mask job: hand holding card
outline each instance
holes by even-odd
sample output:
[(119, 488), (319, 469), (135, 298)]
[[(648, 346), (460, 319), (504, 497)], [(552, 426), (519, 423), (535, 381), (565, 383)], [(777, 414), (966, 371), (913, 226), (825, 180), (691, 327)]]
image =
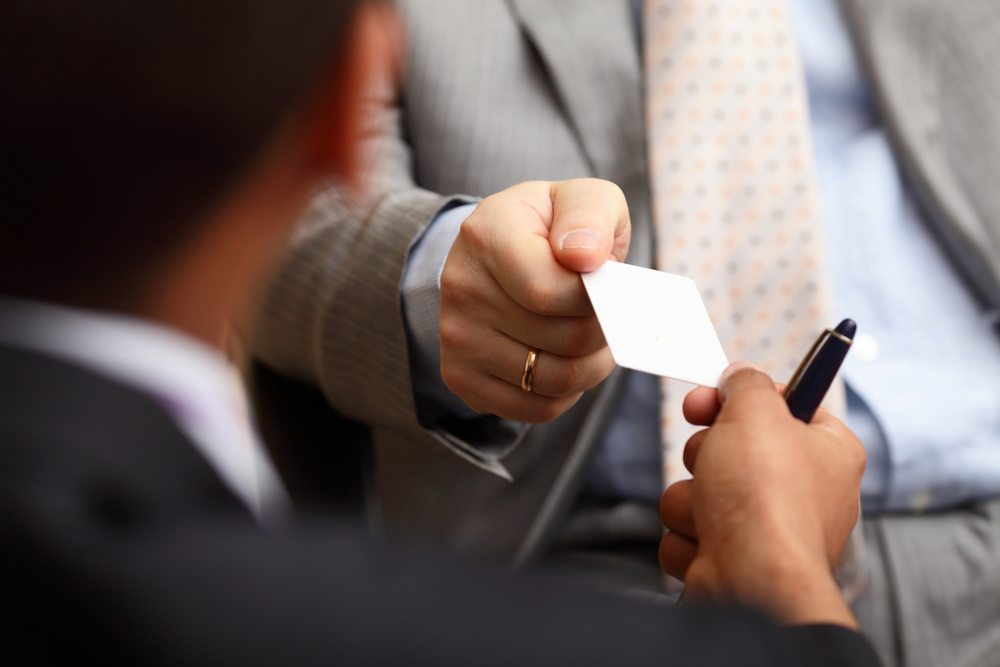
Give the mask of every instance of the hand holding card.
[(695, 284), (690, 278), (616, 262), (610, 260), (595, 272), (580, 274), (615, 362), (623, 367), (715, 388), (722, 373), (729, 363)]

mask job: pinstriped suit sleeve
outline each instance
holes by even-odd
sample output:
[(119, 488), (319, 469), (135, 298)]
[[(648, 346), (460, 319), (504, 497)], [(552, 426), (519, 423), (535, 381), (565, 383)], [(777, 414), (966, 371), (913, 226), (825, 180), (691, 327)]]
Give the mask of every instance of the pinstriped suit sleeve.
[(404, 431), (416, 428), (406, 342), (399, 300), (400, 279), (409, 249), (448, 198), (416, 187), (410, 174), (411, 151), (400, 135), (399, 114), (391, 87), (383, 84), (372, 89), (364, 150), (367, 173), (365, 202), (352, 201), (333, 184), (317, 195), (291, 241), (259, 307), (251, 340), (252, 353), (266, 364), (290, 376), (319, 386), (337, 411), (347, 418)]

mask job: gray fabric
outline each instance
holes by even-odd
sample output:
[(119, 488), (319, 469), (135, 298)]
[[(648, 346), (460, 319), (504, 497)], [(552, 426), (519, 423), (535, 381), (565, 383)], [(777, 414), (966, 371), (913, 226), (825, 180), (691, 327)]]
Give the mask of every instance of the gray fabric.
[[(1000, 102), (1000, 4), (972, 0), (846, 0), (856, 41), (875, 89), (889, 134), (930, 224), (976, 293), (994, 310), (1000, 308), (1000, 126), (997, 114)], [(887, 665), (928, 666), (1000, 665), (1000, 500), (967, 509), (917, 516), (888, 515), (865, 520), (870, 572), (870, 588), (854, 608)]]
[(904, 665), (911, 667), (983, 667), (1000, 665), (1000, 499), (963, 509), (920, 516), (888, 515), (865, 520), (865, 533), (870, 552), (870, 585), (868, 591), (853, 605), (859, 621), (887, 666)]
[[(613, 406), (614, 399), (590, 394), (578, 408), (551, 424), (536, 429), (502, 461), (515, 480), (511, 484), (455, 455), (446, 442), (420, 427), (415, 417), (397, 287), (407, 250), (437, 210), (453, 195), (485, 196), (524, 180), (599, 176), (620, 184), (628, 200), (635, 234), (630, 261), (649, 263), (651, 239), (639, 60), (628, 3), (616, 0), (478, 0), (404, 0), (401, 5), (408, 34), (401, 112), (390, 95), (377, 96), (369, 153), (378, 157), (373, 199), (360, 215), (325, 196), (285, 260), (268, 297), (252, 349), (266, 364), (320, 386), (337, 412), (372, 425), (382, 509), (389, 532), (414, 534), (460, 549), (514, 559), (530, 533), (539, 545), (550, 544), (560, 521), (535, 522), (543, 505), (556, 520), (579, 482), (562, 474), (564, 461), (587, 455), (593, 439), (576, 440), (590, 400)], [(976, 290), (995, 307), (1000, 306), (1000, 156), (1000, 5), (978, 0), (844, 0), (894, 145), (933, 225)], [(961, 664), (962, 656), (981, 656), (966, 664), (1000, 664), (1000, 651), (991, 647), (1000, 613), (995, 535), (1000, 519), (992, 509), (971, 523), (967, 512), (949, 512), (911, 520), (901, 516), (874, 520), (880, 538), (868, 545), (873, 562), (872, 587), (859, 604), (859, 614), (889, 659), (898, 650), (908, 664)], [(893, 617), (904, 622), (897, 636)]]
[[(606, 410), (587, 419), (583, 405), (551, 424), (531, 429), (526, 439), (501, 461), (514, 478), (512, 484), (455, 456), (455, 442), (420, 427), (415, 417), (397, 289), (408, 248), (451, 195), (485, 196), (525, 180), (600, 177), (616, 182), (626, 194), (634, 229), (629, 262), (650, 263), (651, 247), (639, 56), (627, 3), (592, 1), (577, 3), (569, 14), (561, 2), (463, 2), (400, 2), (408, 33), (402, 114), (385, 88), (372, 93), (372, 129), (366, 153), (373, 163), (370, 201), (349, 208), (329, 191), (318, 200), (269, 289), (251, 344), (252, 352), (273, 369), (319, 385), (339, 414), (372, 425), (380, 499), (387, 529), (426, 537), (458, 549), (529, 561), (545, 544), (579, 483), (583, 465), (564, 475), (563, 462), (586, 460)], [(584, 401), (610, 402), (590, 394)], [(434, 480), (434, 484), (413, 484), (414, 479)]]
[(1000, 86), (1000, 4), (976, 0), (846, 0), (858, 46), (875, 89), (886, 124), (905, 169), (931, 223), (974, 288), (995, 309), (1000, 308), (1000, 152), (1000, 123), (997, 119)]

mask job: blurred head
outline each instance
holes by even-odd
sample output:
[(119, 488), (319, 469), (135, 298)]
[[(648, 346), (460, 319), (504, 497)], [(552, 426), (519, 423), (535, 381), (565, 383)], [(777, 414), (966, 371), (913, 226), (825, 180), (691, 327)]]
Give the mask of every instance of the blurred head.
[[(0, 6), (0, 254), (0, 294), (120, 310), (140, 310), (167, 265), (226, 210), (251, 210), (232, 203), (247, 193), (260, 199), (254, 205), (264, 218), (268, 204), (265, 195), (302, 197), (309, 183), (324, 175), (350, 177), (358, 89), (365, 73), (365, 40), (359, 36), (359, 17), (372, 13), (370, 4), (357, 0), (5, 0)], [(284, 159), (280, 176), (269, 164)]]

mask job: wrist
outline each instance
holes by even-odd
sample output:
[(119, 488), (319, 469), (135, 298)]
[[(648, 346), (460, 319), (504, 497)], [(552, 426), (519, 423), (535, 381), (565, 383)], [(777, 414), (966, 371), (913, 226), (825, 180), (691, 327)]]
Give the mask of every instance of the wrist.
[(715, 559), (696, 558), (689, 569), (686, 579), (685, 595), (689, 597), (709, 598), (718, 601), (733, 602), (762, 610), (784, 625), (833, 624), (857, 630), (858, 624), (844, 598), (823, 555), (805, 550), (770, 545), (762, 549), (758, 543), (729, 556)]

